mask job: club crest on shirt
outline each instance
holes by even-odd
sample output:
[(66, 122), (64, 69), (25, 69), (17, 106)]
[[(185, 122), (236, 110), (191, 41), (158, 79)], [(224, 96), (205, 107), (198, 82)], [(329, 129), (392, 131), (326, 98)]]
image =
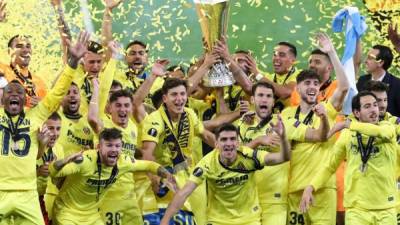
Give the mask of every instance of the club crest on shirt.
[(83, 133), (87, 135), (91, 134), (90, 133), (90, 129), (88, 127), (84, 127), (83, 129)]
[(203, 173), (203, 172), (202, 168), (198, 167), (196, 167), (193, 172), (193, 175), (197, 177), (201, 177)]

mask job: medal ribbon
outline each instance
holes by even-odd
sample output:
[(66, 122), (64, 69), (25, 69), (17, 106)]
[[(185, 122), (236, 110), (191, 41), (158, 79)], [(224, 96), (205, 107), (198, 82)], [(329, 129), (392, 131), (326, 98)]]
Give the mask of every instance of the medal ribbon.
[[(312, 118), (314, 114), (315, 113), (311, 110), (304, 119), (303, 122), (303, 124), (308, 125), (312, 122)], [(299, 105), (296, 110), (295, 116), (295, 120), (296, 118), (299, 122), (300, 121), (299, 116), (300, 118), (300, 112), (301, 110)]]
[(15, 74), (17, 78), (23, 85), (25, 89), (28, 96), (33, 97), (31, 96), (36, 96), (35, 89), (34, 85), (32, 81), (32, 76), (29, 70), (28, 71), (28, 77), (23, 76), (11, 63), (10, 66)]
[(188, 117), (186, 112), (184, 111), (181, 115), (180, 119), (178, 123), (178, 130), (177, 135), (175, 134), (170, 116), (165, 105), (164, 104), (164, 108), (160, 109), (164, 111), (165, 112), (161, 114), (165, 125), (166, 131), (166, 136), (165, 141), (167, 142), (171, 142), (175, 145), (173, 149), (169, 149), (174, 156), (176, 152), (176, 156), (172, 159), (172, 160), (174, 167), (182, 163), (183, 163), (184, 168), (187, 168), (187, 163), (184, 155), (182, 151), (182, 149), (185, 147), (180, 145), (180, 143), (188, 143), (189, 140), (183, 140), (183, 138), (185, 138), (189, 139), (190, 134), (188, 135), (181, 135), (185, 128), (186, 129), (190, 129), (189, 126), (190, 126)]
[(359, 151), (361, 156), (361, 160), (363, 164), (363, 166), (367, 165), (367, 163), (369, 159), (372, 152), (373, 147), (373, 143), (375, 139), (375, 137), (369, 137), (368, 140), (366, 147), (364, 149), (364, 146), (362, 142), (362, 138), (361, 134), (357, 132), (356, 134), (358, 143), (358, 151)]

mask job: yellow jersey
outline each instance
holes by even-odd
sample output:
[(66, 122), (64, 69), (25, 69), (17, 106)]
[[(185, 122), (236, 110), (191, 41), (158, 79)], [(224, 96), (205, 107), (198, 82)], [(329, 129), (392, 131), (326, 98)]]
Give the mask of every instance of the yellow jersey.
[[(137, 76), (133, 75), (129, 75), (125, 72), (121, 71), (118, 71), (115, 76), (115, 79), (121, 83), (124, 89), (128, 89), (132, 91), (136, 91), (143, 82), (144, 82), (145, 78), (140, 78)], [(151, 101), (151, 97), (157, 90), (161, 89), (164, 83), (164, 79), (160, 77), (157, 77), (152, 86), (149, 95), (145, 98), (145, 102), (148, 104), (153, 105)], [(146, 73), (142, 76), (146, 77)]]
[[(298, 140), (292, 143), (292, 153), (290, 163), (289, 193), (292, 193), (303, 190), (310, 182), (317, 172), (324, 166), (324, 162), (327, 161), (332, 153), (332, 147), (335, 141), (335, 137), (333, 135), (327, 142), (307, 142), (304, 140)], [(297, 119), (296, 116), (298, 107), (287, 107), (282, 113), (282, 117), (286, 119), (296, 119), (300, 123), (302, 123), (309, 118), (309, 126), (318, 130), (320, 123), (319, 117), (311, 113), (306, 115), (299, 112)], [(336, 117), (338, 113), (331, 103), (330, 101), (321, 103), (325, 106), (330, 127), (334, 124)], [(336, 188), (336, 177), (332, 175), (328, 182), (325, 183), (324, 187), (331, 188)], [(313, 115), (310, 117), (307, 115)]]
[[(163, 106), (156, 111), (148, 115), (141, 123), (142, 129), (141, 135), (139, 139), (139, 145), (144, 141), (155, 142), (157, 145), (154, 151), (154, 155), (157, 162), (163, 166), (173, 168), (175, 177), (177, 181), (178, 187), (183, 187), (189, 176), (190, 171), (193, 167), (193, 147), (194, 137), (203, 133), (204, 129), (203, 124), (201, 123), (192, 109), (185, 108), (179, 122), (175, 122), (169, 121), (165, 107)], [(156, 196), (158, 205), (161, 208), (166, 208), (174, 196), (170, 191), (164, 196), (160, 197)], [(190, 204), (186, 203), (185, 208), (191, 212), (191, 208)]]
[[(268, 167), (255, 172), (259, 199), (260, 205), (269, 204), (283, 204), (287, 202), (289, 175), (289, 162), (288, 162), (277, 165)], [(269, 120), (262, 121), (254, 120), (252, 124), (248, 124), (241, 119), (237, 123), (239, 130), (239, 136), (242, 144), (247, 144), (260, 136), (273, 132), (271, 127), (270, 122), (276, 123), (277, 119), (276, 115), (272, 115)], [(305, 131), (308, 127), (303, 124), (300, 124), (296, 127), (295, 120), (291, 119), (290, 120), (284, 121), (288, 140), (299, 140), (304, 139)], [(256, 150), (268, 152), (279, 152), (281, 147), (272, 148), (268, 146), (258, 146)]]
[[(188, 101), (188, 107), (194, 110), (195, 113), (198, 117), (200, 121), (206, 121), (211, 119), (215, 116), (216, 112), (216, 102), (211, 103), (211, 104), (203, 100), (196, 99), (189, 96)], [(208, 146), (205, 142), (204, 144), (202, 140), (200, 137), (197, 136), (194, 138), (192, 151), (194, 164), (197, 164), (203, 156), (206, 153), (212, 150), (212, 147)]]
[[(282, 85), (289, 84), (287, 83), (293, 82), (297, 83), (296, 79), (301, 70), (298, 69), (294, 67), (292, 67), (292, 68), (288, 73), (283, 75), (279, 75), (274, 73), (268, 73), (264, 76), (267, 78), (277, 84)], [(275, 103), (275, 107), (280, 108), (281, 108), (280, 111), (285, 108), (291, 105), (290, 96), (288, 98), (284, 99), (278, 99)]]
[(256, 158), (253, 150), (242, 145), (237, 153), (237, 158), (232, 166), (226, 167), (220, 161), (219, 149), (215, 149), (203, 158), (198, 163), (190, 176), (189, 180), (199, 185), (203, 182), (207, 180), (207, 217), (209, 223), (228, 224), (248, 224), (260, 221), (261, 210), (259, 204), (257, 196), (256, 181), (254, 171), (262, 168), (265, 164), (265, 156), (268, 152), (260, 151), (256, 151)]
[[(396, 171), (398, 164), (400, 150), (396, 142), (396, 134), (394, 126), (386, 121), (382, 121), (377, 125), (352, 121), (349, 128), (343, 131), (335, 144), (333, 152), (328, 160), (324, 161), (324, 166), (311, 181), (310, 184), (317, 190), (324, 186), (325, 181), (335, 172), (341, 161), (346, 160), (344, 195), (344, 205), (346, 208), (355, 207), (370, 210), (381, 210), (395, 207), (398, 205), (397, 180)], [(361, 133), (361, 140), (362, 144), (365, 148), (370, 137), (375, 137), (372, 147), (372, 151), (364, 173), (360, 169), (362, 164), (357, 133)]]
[(398, 142), (400, 139), (400, 118), (392, 115), (388, 112), (386, 112), (384, 117), (383, 120), (387, 121), (395, 126), (397, 137), (398, 135)]
[[(120, 130), (122, 134), (122, 154), (131, 158), (133, 158), (136, 150), (137, 140), (137, 129), (135, 124), (129, 119), (128, 125), (125, 129), (113, 123), (110, 117), (105, 114), (102, 118), (103, 123), (105, 128), (116, 128)], [(134, 184), (134, 175), (130, 173), (125, 173), (117, 180), (116, 184), (112, 186), (106, 195), (104, 199), (133, 199), (136, 203), (136, 196), (134, 190), (135, 185)], [(98, 143), (98, 136), (96, 136), (96, 143)]]
[(204, 129), (203, 125), (200, 121), (195, 113), (192, 109), (184, 108), (185, 116), (181, 115), (180, 122), (175, 122), (169, 121), (165, 107), (162, 106), (156, 111), (148, 115), (141, 123), (143, 132), (141, 134), (139, 145), (144, 141), (155, 142), (157, 146), (154, 152), (155, 157), (157, 162), (164, 166), (175, 166), (173, 161), (180, 161), (175, 164), (181, 163), (181, 159), (177, 158), (178, 153), (175, 149), (174, 137), (177, 138), (182, 153), (189, 167), (193, 165), (192, 155), (193, 141), (194, 137), (203, 133)]
[(115, 183), (122, 175), (128, 172), (145, 171), (156, 173), (159, 167), (159, 164), (149, 161), (137, 160), (133, 162), (129, 156), (124, 155), (120, 155), (116, 166), (112, 167), (108, 167), (101, 164), (97, 150), (88, 150), (83, 153), (83, 161), (79, 163), (75, 163), (73, 162), (66, 165), (60, 170), (58, 171), (54, 169), (54, 163), (50, 163), (50, 173), (52, 177), (66, 177), (66, 178), (55, 201), (55, 205), (59, 208), (75, 213), (77, 215), (85, 215), (99, 212), (98, 208), (105, 194)]
[(240, 99), (246, 96), (246, 93), (243, 91), (241, 86), (235, 84), (233, 85), (224, 87), (224, 99), (230, 111), (234, 111), (239, 108), (240, 104)]
[[(67, 66), (51, 91), (33, 108), (26, 110), (24, 115), (15, 116), (10, 119), (5, 112), (3, 107), (0, 110), (0, 139), (3, 146), (0, 155), (0, 164), (2, 169), (0, 171), (0, 190), (37, 190), (36, 169), (36, 162), (38, 151), (38, 143), (37, 134), (39, 129), (52, 113), (57, 110), (64, 96), (67, 92), (75, 74), (77, 71)], [(12, 137), (14, 128), (16, 133), (13, 139)]]
[(94, 144), (93, 140), (94, 138), (94, 133), (89, 124), (86, 115), (82, 116), (78, 119), (71, 119), (67, 116), (60, 110), (59, 114), (61, 117), (61, 128), (59, 140), (57, 142), (63, 146), (64, 151), (64, 155), (67, 156), (85, 149), (94, 149)]
[[(78, 65), (78, 73), (81, 75), (74, 79), (74, 83), (77, 85), (80, 90), (80, 106), (79, 110), (82, 115), (87, 115), (88, 109), (92, 94), (93, 86), (91, 80), (87, 78), (87, 74), (84, 70), (82, 65)], [(108, 82), (112, 83), (113, 75), (115, 73), (117, 61), (116, 59), (111, 58), (98, 75), (99, 83), (100, 84), (104, 82)], [(109, 81), (104, 81), (107, 80)]]

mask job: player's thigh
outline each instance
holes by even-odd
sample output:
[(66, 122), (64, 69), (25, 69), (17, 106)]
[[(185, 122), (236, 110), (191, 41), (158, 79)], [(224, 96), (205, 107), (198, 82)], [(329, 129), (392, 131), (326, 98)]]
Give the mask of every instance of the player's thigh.
[(310, 224), (315, 225), (336, 225), (336, 214), (337, 194), (336, 189), (326, 188), (320, 190), (315, 193), (314, 198), (314, 203), (306, 215), (307, 220), (309, 220)]
[(373, 222), (373, 214), (363, 210), (352, 208), (347, 208), (346, 211), (345, 224), (354, 225), (373, 225), (372, 220)]
[(15, 199), (14, 192), (6, 191), (0, 191), (0, 224), (5, 224), (5, 221), (8, 222), (8, 218), (11, 213), (12, 213), (13, 209), (15, 206)]
[(396, 209), (395, 208), (391, 208), (393, 209), (381, 210), (378, 212), (376, 212), (376, 221), (377, 221), (376, 225), (396, 225), (397, 223)]
[(261, 205), (262, 213), (261, 217), (261, 221), (262, 225), (286, 225), (287, 215), (287, 208), (288, 208), (287, 204), (263, 204), (265, 205)]
[(127, 200), (109, 201), (104, 201), (100, 209), (100, 212), (104, 222), (107, 225), (123, 225), (127, 224), (138, 225), (142, 225), (143, 223), (142, 217), (139, 209), (137, 203), (131, 199)]
[(16, 199), (14, 200), (16, 204), (15, 207), (15, 214), (14, 212), (15, 218), (15, 225), (43, 225), (44, 223), (43, 217), (42, 214), (40, 207), (39, 199), (37, 191), (33, 190), (31, 191), (21, 191), (16, 193)]
[(304, 225), (309, 224), (308, 221), (306, 221), (307, 218), (301, 213), (299, 209), (299, 205), (301, 200), (302, 194), (302, 192), (295, 192), (297, 193), (292, 193), (288, 194), (288, 202), (287, 221), (286, 225)]
[(72, 211), (60, 208), (59, 209), (57, 204), (55, 204), (54, 207), (54, 212), (53, 225), (79, 225), (83, 224), (92, 225), (104, 225), (104, 223), (100, 215), (97, 211), (90, 212), (86, 212), (88, 213), (84, 215), (77, 215), (77, 213)]

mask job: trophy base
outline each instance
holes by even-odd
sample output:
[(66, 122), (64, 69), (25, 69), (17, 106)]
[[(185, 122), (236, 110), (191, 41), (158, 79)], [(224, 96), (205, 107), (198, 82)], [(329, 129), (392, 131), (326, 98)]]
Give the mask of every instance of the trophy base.
[(203, 82), (204, 86), (209, 87), (221, 87), (230, 86), (234, 84), (234, 80), (233, 76), (228, 67), (225, 63), (220, 62), (213, 65), (213, 66), (207, 75), (203, 78)]

